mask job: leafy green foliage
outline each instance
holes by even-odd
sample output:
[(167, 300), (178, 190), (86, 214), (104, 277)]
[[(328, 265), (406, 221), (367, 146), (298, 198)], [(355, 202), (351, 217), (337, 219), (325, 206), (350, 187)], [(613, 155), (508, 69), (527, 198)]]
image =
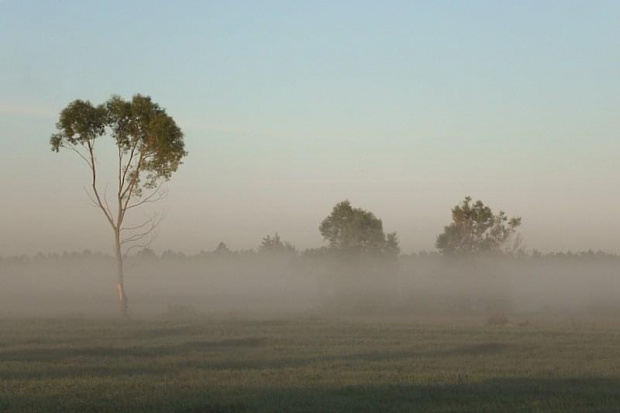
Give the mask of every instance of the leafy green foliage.
[(50, 142), (53, 151), (59, 152), (60, 148), (70, 145), (80, 145), (85, 146), (94, 144), (95, 139), (105, 134), (106, 127), (108, 123), (106, 107), (104, 105), (94, 106), (88, 101), (76, 100), (62, 110), (59, 121), (57, 124), (58, 133), (52, 135)]
[(521, 218), (517, 217), (509, 218), (502, 210), (496, 216), (489, 207), (479, 200), (473, 203), (471, 197), (466, 197), (463, 202), (452, 209), (452, 222), (444, 228), (444, 232), (437, 237), (436, 246), (444, 255), (467, 255), (486, 252), (500, 252), (511, 236), (521, 224)]
[(168, 180), (176, 170), (187, 153), (184, 148), (183, 133), (172, 118), (157, 104), (152, 101), (150, 97), (137, 94), (128, 102), (118, 96), (114, 96), (102, 105), (94, 106), (88, 101), (77, 100), (69, 104), (61, 113), (57, 125), (58, 132), (51, 137), (50, 142), (53, 151), (58, 152), (61, 148), (86, 149), (86, 157), (87, 161), (97, 139), (108, 134), (113, 138), (119, 150), (122, 185), (126, 185), (122, 198), (126, 199), (135, 196), (140, 197), (144, 189), (154, 189), (161, 180)]
[(358, 208), (353, 208), (348, 199), (335, 205), (330, 215), (323, 220), (319, 228), (322, 236), (329, 244), (329, 249), (337, 252), (398, 255), (400, 250), (396, 233), (384, 234), (382, 221), (371, 212)]

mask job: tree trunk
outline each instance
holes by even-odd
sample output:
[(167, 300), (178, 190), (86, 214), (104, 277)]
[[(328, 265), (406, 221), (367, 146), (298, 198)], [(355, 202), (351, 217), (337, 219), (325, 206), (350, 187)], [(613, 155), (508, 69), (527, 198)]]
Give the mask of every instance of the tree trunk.
[(117, 289), (119, 300), (120, 305), (121, 317), (125, 319), (129, 318), (128, 301), (124, 288), (123, 260), (121, 248), (120, 235), (120, 231), (115, 229), (115, 253), (117, 272)]

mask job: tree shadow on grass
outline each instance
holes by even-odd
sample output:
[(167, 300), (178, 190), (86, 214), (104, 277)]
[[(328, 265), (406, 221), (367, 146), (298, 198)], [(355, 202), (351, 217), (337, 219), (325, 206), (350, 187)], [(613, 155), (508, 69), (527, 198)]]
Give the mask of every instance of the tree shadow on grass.
[(266, 406), (274, 400), (280, 400), (280, 411), (297, 411), (301, 412), (322, 411), (347, 412), (373, 412), (458, 411), (496, 412), (503, 411), (549, 411), (610, 412), (620, 410), (620, 378), (598, 378), (577, 377), (573, 378), (499, 378), (473, 383), (462, 383), (435, 385), (386, 385), (346, 387), (338, 389), (292, 390), (259, 396), (249, 405)]
[(66, 396), (43, 394), (23, 395), (12, 400), (0, 400), (3, 411), (56, 412), (117, 412), (235, 413), (246, 412), (423, 412), (549, 412), (617, 412), (620, 408), (620, 377), (605, 378), (576, 376), (571, 378), (513, 377), (496, 378), (478, 382), (461, 382), (450, 384), (383, 384), (331, 387), (309, 385), (305, 387), (279, 388), (244, 381), (237, 386), (216, 389), (198, 386), (184, 387), (183, 383), (170, 382), (168, 386), (153, 392), (148, 384), (139, 390), (151, 394), (147, 399), (141, 394), (122, 393), (122, 397), (110, 397), (109, 391), (106, 399), (95, 391), (85, 399), (76, 398), (68, 392)]
[(130, 347), (114, 346), (71, 347), (49, 348), (35, 348), (11, 350), (0, 350), (0, 362), (7, 361), (32, 362), (54, 361), (72, 358), (121, 358), (125, 357), (146, 358), (154, 358), (172, 355), (178, 355), (197, 350), (219, 350), (240, 348), (245, 347), (250, 348), (260, 346), (264, 339), (259, 337), (247, 337), (245, 338), (191, 341), (177, 344), (154, 346), (136, 346)]
[[(365, 352), (313, 355), (304, 357), (288, 356), (284, 353), (274, 358), (260, 357), (252, 357), (252, 353), (243, 355), (236, 354), (234, 350), (253, 350), (269, 343), (267, 339), (256, 337), (200, 341), (192, 341), (164, 346), (120, 347), (36, 348), (0, 351), (0, 375), (6, 379), (31, 379), (77, 377), (117, 377), (139, 375), (161, 376), (188, 369), (211, 370), (254, 370), (296, 368), (309, 365), (351, 363), (380, 363), (410, 359), (476, 356), (480, 357), (497, 355), (509, 349), (509, 345), (496, 343), (484, 343), (453, 348), (424, 351), (410, 349), (386, 351), (376, 350)], [(22, 362), (35, 367), (34, 369), (2, 368), (1, 362)], [(179, 359), (173, 365), (169, 363), (159, 364), (158, 359), (173, 355)], [(36, 363), (56, 363), (63, 361), (62, 365), (43, 364), (39, 367)]]
[(324, 363), (338, 363), (342, 362), (355, 363), (377, 363), (411, 359), (457, 357), (481, 357), (498, 355), (508, 350), (511, 346), (507, 344), (495, 343), (482, 343), (473, 345), (461, 346), (453, 348), (422, 351), (414, 348), (395, 351), (386, 351), (376, 350), (365, 352), (359, 352), (343, 354), (331, 354), (302, 357), (287, 357), (285, 354), (278, 358), (244, 359), (206, 360), (198, 361), (192, 360), (183, 362), (179, 365), (186, 368), (195, 368), (211, 370), (251, 370), (270, 369), (291, 368)]

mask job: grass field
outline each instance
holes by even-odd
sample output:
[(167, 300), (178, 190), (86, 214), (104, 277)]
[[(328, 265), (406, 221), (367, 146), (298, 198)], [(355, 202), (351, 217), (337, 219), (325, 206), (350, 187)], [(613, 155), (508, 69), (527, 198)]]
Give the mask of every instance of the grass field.
[(387, 323), (315, 319), (251, 321), (236, 320), (220, 321), (197, 320), (176, 321), (0, 320), (0, 412), (297, 412), (544, 411), (572, 412), (620, 411), (620, 332), (610, 327), (556, 325), (517, 327), (491, 327), (483, 323), (430, 325), (400, 322)]

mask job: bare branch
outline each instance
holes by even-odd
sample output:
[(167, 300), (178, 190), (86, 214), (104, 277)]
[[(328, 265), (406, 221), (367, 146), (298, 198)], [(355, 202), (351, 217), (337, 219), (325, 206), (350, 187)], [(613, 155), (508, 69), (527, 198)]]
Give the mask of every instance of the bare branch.
[(143, 248), (141, 249), (148, 248), (149, 248), (152, 243), (156, 237), (157, 236), (153, 236), (148, 242), (140, 244), (136, 244), (129, 247), (125, 253), (123, 253), (123, 259), (124, 259), (128, 256), (130, 252), (136, 249)]
[[(134, 170), (134, 173), (129, 183), (122, 193), (121, 196), (122, 199), (128, 199), (130, 198), (134, 188), (137, 183), (138, 182), (142, 166), (145, 156), (142, 152), (139, 155), (138, 162)], [(129, 166), (131, 164), (128, 164), (128, 168)]]
[(117, 222), (120, 227), (124, 219), (127, 209), (129, 203), (134, 190), (138, 182), (142, 164), (144, 158), (144, 154), (140, 152), (138, 163), (135, 168), (134, 173), (127, 187), (121, 194), (119, 198), (119, 214)]
[(104, 191), (104, 195), (103, 197), (106, 208), (109, 215), (112, 216), (111, 208), (108, 201), (107, 196), (108, 185), (107, 182)]
[[(132, 163), (134, 159), (135, 151), (137, 147), (138, 143), (137, 139), (130, 152), (129, 158), (126, 165), (125, 166), (122, 171), (121, 178), (119, 185), (119, 187), (118, 198), (121, 199), (125, 184), (128, 171), (129, 171)], [(122, 160), (122, 158), (119, 162), (119, 167), (120, 167)], [(120, 151), (120, 147), (119, 145), (119, 149)]]
[(86, 187), (83, 188), (85, 192), (91, 203), (90, 206), (97, 208), (99, 208), (99, 206), (96, 201), (90, 193)]
[(147, 230), (141, 233), (136, 234), (128, 237), (124, 239), (121, 241), (121, 245), (125, 245), (126, 244), (140, 241), (150, 236), (156, 229), (156, 228), (152, 223)]
[(143, 198), (139, 201), (126, 207), (127, 210), (146, 204), (151, 203), (155, 203), (167, 198), (168, 193), (166, 189), (162, 189), (162, 186), (160, 185), (150, 194), (146, 197)]
[(134, 227), (137, 229), (147, 228), (142, 231), (126, 237), (121, 240), (121, 246), (129, 243), (138, 242), (150, 236), (154, 237), (154, 233), (157, 229), (163, 218), (163, 215), (156, 214), (140, 226)]
[(92, 176), (92, 181), (91, 185), (98, 205), (103, 212), (108, 221), (113, 228), (116, 229), (116, 226), (111, 216), (106, 209), (101, 200), (97, 187), (97, 178), (95, 161), (94, 152), (94, 145), (92, 141), (87, 141), (87, 146), (89, 151)]
[(76, 145), (62, 143), (64, 144), (60, 145), (64, 148), (70, 149), (71, 150), (75, 152), (79, 157), (85, 161), (89, 168), (93, 168), (91, 166), (91, 164), (87, 157), (80, 152), (75, 146)]
[(123, 152), (120, 144), (117, 144), (118, 152), (118, 192), (117, 196), (120, 196), (120, 194), (122, 187), (122, 168)]
[(123, 227), (119, 229), (122, 231), (132, 231), (144, 228), (145, 227), (151, 223), (156, 217), (156, 215), (155, 215), (141, 224), (133, 227)]

